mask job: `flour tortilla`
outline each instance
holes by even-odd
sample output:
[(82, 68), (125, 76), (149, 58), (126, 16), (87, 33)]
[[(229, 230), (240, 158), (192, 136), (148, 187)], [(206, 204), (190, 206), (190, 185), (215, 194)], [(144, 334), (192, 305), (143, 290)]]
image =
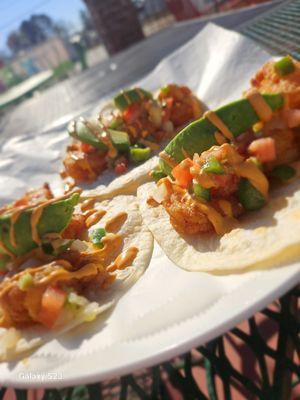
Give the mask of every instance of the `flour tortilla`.
[(150, 176), (150, 172), (158, 165), (159, 159), (157, 156), (155, 156), (148, 160), (144, 163), (134, 168), (130, 171), (125, 174), (120, 176), (116, 178), (107, 186), (92, 190), (86, 190), (81, 193), (81, 199), (96, 198), (98, 201), (112, 198), (114, 196), (123, 194), (130, 195), (136, 195), (137, 188), (141, 185), (152, 180)]
[(106, 290), (98, 290), (94, 287), (87, 296), (90, 302), (82, 308), (72, 321), (52, 331), (47, 330), (42, 327), (34, 327), (29, 329), (19, 330), (12, 328), (8, 329), (0, 328), (0, 362), (11, 361), (29, 354), (34, 349), (46, 342), (54, 339), (68, 331), (87, 321), (91, 313), (98, 315), (115, 305), (119, 298), (124, 295), (129, 288), (139, 279), (149, 265), (153, 249), (153, 236), (143, 223), (136, 197), (132, 196), (117, 196), (112, 199), (101, 202), (95, 204), (95, 208), (100, 208), (107, 211), (103, 219), (89, 229), (94, 229), (98, 227), (104, 227), (107, 219), (122, 211), (127, 212), (127, 218), (123, 225), (118, 232), (122, 235), (124, 244), (120, 252), (131, 246), (136, 246), (139, 250), (135, 259), (132, 265), (124, 270), (117, 272), (117, 280)]
[(138, 198), (140, 202), (140, 208), (144, 221), (167, 256), (180, 267), (189, 271), (202, 271), (220, 273), (226, 273), (245, 269), (250, 267), (265, 268), (300, 259), (300, 193), (299, 178), (292, 183), (279, 187), (271, 192), (269, 202), (261, 211), (249, 212), (240, 219), (237, 228), (222, 236), (214, 234), (201, 234), (193, 236), (182, 236), (171, 225), (169, 215), (163, 206), (152, 207), (147, 204), (147, 199), (155, 193), (156, 187), (155, 183), (146, 183), (138, 189)]

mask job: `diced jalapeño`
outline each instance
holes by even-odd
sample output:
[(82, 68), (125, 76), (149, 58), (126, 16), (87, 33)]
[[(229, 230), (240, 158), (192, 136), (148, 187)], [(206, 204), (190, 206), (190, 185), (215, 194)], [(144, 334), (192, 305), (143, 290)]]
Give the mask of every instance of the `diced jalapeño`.
[(121, 92), (114, 97), (114, 103), (116, 107), (122, 111), (123, 111), (130, 105), (143, 100), (152, 98), (152, 94), (149, 92), (141, 88), (133, 88)]
[(165, 177), (166, 177), (166, 175), (162, 170), (158, 169), (151, 171), (150, 176), (151, 174), (151, 177), (155, 180), (153, 181), (157, 182), (161, 179)]
[(240, 202), (245, 209), (251, 211), (259, 210), (261, 208), (265, 205), (266, 201), (264, 197), (261, 192), (260, 192), (250, 183), (248, 179), (242, 178), (239, 184), (237, 194)]
[(263, 165), (261, 161), (259, 161), (257, 157), (252, 156), (252, 157), (249, 158), (250, 161), (254, 163), (257, 167), (258, 168), (261, 170), (263, 170)]
[(117, 117), (113, 119), (112, 120), (110, 123), (109, 128), (114, 130), (118, 130), (118, 129), (122, 123), (122, 118)]
[(7, 270), (6, 266), (11, 259), (11, 257), (5, 254), (0, 254), (0, 276), (3, 272), (4, 274)]
[(288, 165), (279, 165), (274, 168), (271, 173), (272, 176), (281, 180), (282, 181), (287, 181), (293, 178), (296, 174), (296, 170), (292, 167)]
[(203, 171), (209, 173), (217, 174), (219, 175), (224, 174), (224, 170), (220, 162), (213, 156), (212, 156), (208, 158), (208, 159), (205, 163), (202, 168)]
[(160, 92), (165, 95), (167, 95), (169, 93), (170, 89), (169, 85), (166, 85), (160, 88)]
[(106, 230), (103, 228), (98, 228), (94, 230), (93, 230), (90, 237), (93, 244), (98, 247), (101, 248), (103, 248), (102, 238), (106, 236)]
[(130, 154), (131, 160), (135, 163), (137, 163), (145, 161), (150, 158), (151, 150), (149, 147), (143, 148), (136, 147), (132, 147), (131, 149), (130, 147)]
[(196, 198), (202, 201), (204, 201), (206, 202), (210, 200), (210, 189), (205, 188), (200, 184), (196, 182), (194, 182), (193, 185), (193, 190)]
[(21, 290), (24, 291), (28, 290), (31, 285), (32, 287), (33, 282), (33, 278), (31, 274), (27, 272), (28, 273), (26, 273), (20, 277), (19, 282), (18, 280), (18, 285)]
[(274, 68), (275, 70), (279, 75), (284, 76), (285, 76), (293, 72), (294, 72), (295, 68), (293, 61), (290, 56), (286, 56), (284, 57), (276, 62), (275, 61)]

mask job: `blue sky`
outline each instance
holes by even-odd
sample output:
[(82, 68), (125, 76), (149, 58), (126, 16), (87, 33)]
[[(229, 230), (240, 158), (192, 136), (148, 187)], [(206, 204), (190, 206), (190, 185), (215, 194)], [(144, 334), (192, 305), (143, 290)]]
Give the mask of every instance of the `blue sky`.
[(62, 20), (74, 24), (75, 28), (79, 23), (79, 10), (85, 8), (85, 3), (81, 0), (0, 0), (0, 50), (5, 49), (6, 38), (10, 32), (18, 28), (21, 21), (31, 16), (29, 15), (44, 13), (50, 16), (55, 20)]

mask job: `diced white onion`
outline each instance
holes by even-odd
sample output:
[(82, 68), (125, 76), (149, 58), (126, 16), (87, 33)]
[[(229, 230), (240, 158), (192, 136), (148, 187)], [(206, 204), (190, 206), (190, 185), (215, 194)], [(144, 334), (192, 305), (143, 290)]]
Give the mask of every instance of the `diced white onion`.
[(86, 242), (76, 239), (77, 240), (74, 240), (70, 247), (71, 250), (82, 252), (86, 250), (87, 250), (88, 246), (87, 246)]
[(101, 310), (99, 306), (96, 302), (91, 302), (93, 303), (90, 303), (85, 307), (84, 312), (83, 318), (85, 322), (90, 322), (94, 320), (101, 311)]
[(163, 124), (163, 130), (168, 133), (170, 133), (174, 132), (174, 126), (172, 122), (173, 121), (165, 121)]
[(68, 243), (70, 243), (70, 240), (68, 239), (59, 239), (52, 241), (51, 244), (54, 250), (58, 250), (59, 249), (63, 246), (64, 246)]
[(162, 111), (159, 107), (155, 106), (151, 106), (149, 110), (150, 119), (156, 127), (160, 127), (162, 124)]
[(153, 196), (154, 200), (160, 203), (165, 199), (168, 197), (168, 191), (166, 186), (164, 182), (161, 183), (161, 184), (156, 187), (156, 191), (154, 192), (152, 198)]
[(71, 304), (81, 307), (85, 306), (88, 302), (88, 301), (85, 297), (77, 295), (75, 292), (71, 292), (68, 296), (68, 302)]
[(15, 349), (19, 340), (20, 340), (21, 336), (20, 332), (14, 328), (9, 328), (0, 334), (0, 348), (4, 349), (9, 350)]

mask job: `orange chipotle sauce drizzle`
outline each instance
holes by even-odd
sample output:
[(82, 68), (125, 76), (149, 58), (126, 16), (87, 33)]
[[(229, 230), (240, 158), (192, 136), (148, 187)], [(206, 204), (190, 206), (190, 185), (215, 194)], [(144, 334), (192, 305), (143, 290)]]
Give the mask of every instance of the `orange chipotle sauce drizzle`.
[(144, 99), (144, 95), (140, 89), (139, 88), (135, 88), (136, 91), (141, 101), (142, 100)]
[(83, 214), (85, 217), (86, 218), (90, 217), (91, 215), (97, 212), (97, 210), (93, 208), (88, 210), (84, 212), (83, 213)]
[(32, 238), (35, 243), (40, 244), (41, 240), (38, 233), (37, 226), (40, 219), (42, 215), (44, 208), (49, 205), (58, 201), (64, 200), (70, 197), (71, 194), (77, 193), (81, 191), (79, 189), (72, 192), (49, 200), (41, 204), (37, 205), (37, 207), (33, 209), (31, 216), (30, 225), (31, 223), (31, 232)]
[(151, 195), (147, 200), (147, 204), (151, 207), (155, 207), (159, 206), (160, 203), (155, 200)]
[(224, 217), (213, 207), (207, 204), (199, 202), (197, 202), (197, 205), (202, 213), (206, 215), (209, 221), (210, 221), (218, 235), (222, 235), (228, 232), (233, 228), (235, 221), (235, 219), (228, 216), (229, 217)]
[(150, 148), (150, 149), (155, 151), (156, 150), (160, 149), (160, 145), (158, 145), (158, 144), (142, 138), (142, 139), (139, 140), (139, 142)]
[[(115, 158), (117, 155), (117, 151), (113, 145), (109, 131), (106, 130), (100, 133), (95, 128), (89, 121), (84, 120), (84, 122), (83, 122), (89, 129), (94, 136), (105, 144), (108, 148), (108, 156), (111, 158)], [(94, 172), (95, 171), (92, 171), (95, 176), (96, 176)], [(89, 169), (91, 169), (90, 166)]]
[(122, 92), (122, 96), (123, 95), (126, 101), (127, 105), (130, 105), (131, 102), (129, 96), (128, 98), (127, 92), (126, 94), (123, 90)]
[(86, 223), (87, 228), (89, 228), (93, 225), (94, 225), (99, 221), (100, 221), (102, 217), (106, 214), (106, 211), (101, 209), (95, 212), (87, 218)]
[(261, 121), (265, 122), (269, 121), (272, 117), (273, 113), (271, 108), (265, 100), (263, 96), (255, 89), (252, 89), (247, 92), (245, 97), (246, 97), (255, 111)]
[(101, 139), (104, 144), (108, 147), (108, 156), (111, 158), (115, 158), (117, 155), (118, 154), (116, 149), (113, 145), (109, 131), (104, 131), (101, 135)]
[(108, 272), (112, 272), (116, 270), (121, 270), (131, 266), (138, 252), (138, 248), (137, 248), (133, 246), (127, 249), (120, 254), (116, 259), (107, 269)]
[(222, 145), (222, 144), (226, 143), (227, 140), (226, 139), (220, 132), (216, 131), (214, 134), (215, 139), (218, 145)]
[(163, 151), (159, 153), (159, 157), (169, 165), (172, 169), (178, 165), (177, 161), (164, 151)]
[(21, 209), (15, 211), (11, 216), (11, 218), (10, 222), (11, 222), (10, 226), (9, 235), (10, 243), (11, 243), (13, 247), (17, 247), (17, 245), (15, 235), (15, 231), (14, 226), (23, 210), (23, 208), (19, 208)]
[(84, 200), (82, 204), (81, 205), (81, 210), (84, 211), (88, 210), (92, 207), (93, 207), (94, 204), (96, 200), (93, 198), (88, 199)]
[(186, 151), (182, 146), (181, 151), (185, 158), (189, 158), (190, 157), (187, 151)]
[(39, 267), (35, 267), (27, 268), (19, 273), (16, 274), (9, 279), (1, 282), (0, 287), (0, 297), (11, 288), (14, 284), (18, 282), (21, 276), (28, 273), (34, 277), (34, 286), (44, 286), (50, 283), (53, 284), (59, 281), (63, 281), (70, 280), (73, 278), (79, 279), (88, 276), (92, 275), (96, 275), (97, 271), (97, 265), (93, 263), (86, 264), (86, 265), (79, 269), (74, 271), (70, 270), (70, 264), (64, 260), (57, 260), (45, 265)]
[(234, 169), (237, 175), (249, 179), (249, 180), (254, 187), (267, 199), (268, 197), (269, 183), (267, 178), (266, 177), (256, 165), (250, 160), (247, 160), (242, 163), (234, 166)]
[(229, 130), (229, 129), (224, 123), (217, 115), (215, 112), (211, 111), (208, 111), (204, 113), (204, 117), (208, 119), (227, 139), (232, 140), (234, 137), (233, 133)]
[(233, 217), (232, 207), (230, 202), (226, 200), (223, 199), (217, 200), (220, 207), (226, 216)]
[(126, 220), (128, 215), (126, 212), (120, 212), (106, 221), (105, 228), (105, 230), (109, 232), (113, 232), (119, 230)]
[[(80, 192), (82, 190), (74, 190), (74, 191), (56, 198), (50, 199), (46, 201), (21, 207), (14, 210), (10, 213), (11, 222), (9, 234), (11, 244), (15, 247), (17, 246), (15, 238), (15, 234), (14, 230), (15, 224), (19, 217), (22, 212), (28, 209), (33, 208), (30, 221), (31, 227), (31, 231), (32, 239), (35, 243), (40, 244), (40, 239), (37, 230), (37, 225), (42, 214), (44, 208), (50, 204), (62, 200), (69, 198), (72, 194)], [(13, 253), (9, 251), (2, 241), (0, 241), (0, 246), (4, 252), (11, 256), (13, 258), (17, 257)]]
[(0, 248), (3, 252), (11, 257), (11, 258), (15, 258), (17, 256), (11, 252), (5, 245), (1, 240), (0, 244)]

